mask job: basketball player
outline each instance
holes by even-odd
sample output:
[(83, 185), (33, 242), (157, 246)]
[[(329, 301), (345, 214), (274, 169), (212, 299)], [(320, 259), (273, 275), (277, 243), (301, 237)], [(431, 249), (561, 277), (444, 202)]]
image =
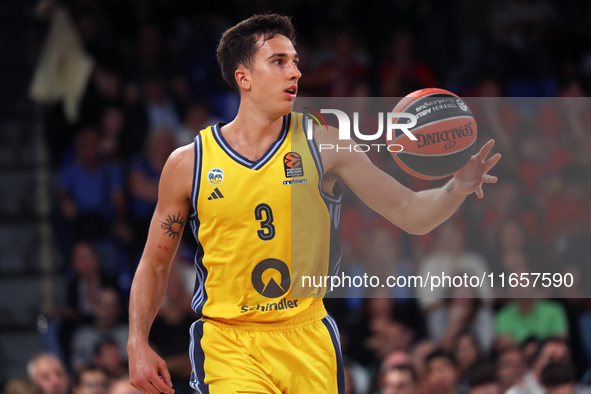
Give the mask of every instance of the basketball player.
[(241, 101), (237, 117), (231, 123), (214, 125), (202, 131), (193, 144), (178, 149), (171, 155), (162, 172), (158, 200), (144, 251), (133, 282), (130, 305), (130, 332), (128, 346), (131, 383), (137, 390), (150, 394), (174, 392), (166, 364), (148, 345), (148, 333), (163, 297), (170, 267), (185, 226), (189, 223), (199, 245), (195, 261), (198, 279), (192, 305), (202, 318), (192, 325), (189, 351), (193, 369), (190, 386), (203, 393), (343, 393), (344, 377), (336, 322), (326, 313), (321, 299), (292, 296), (297, 270), (331, 275), (338, 269), (340, 250), (336, 233), (341, 193), (335, 182), (339, 177), (370, 207), (409, 233), (423, 235), (451, 216), (470, 192), (483, 197), (482, 184), (496, 182), (496, 178), (486, 174), (501, 157), (497, 154), (486, 160), (494, 142), (488, 142), (444, 188), (414, 193), (375, 167), (364, 154), (340, 151), (319, 152), (317, 146), (322, 143), (338, 143), (337, 130), (314, 130), (314, 140), (306, 140), (303, 115), (290, 112), (299, 87), (298, 55), (294, 48), (294, 31), (289, 19), (278, 15), (252, 16), (225, 32), (220, 42), (217, 53), (224, 79), (240, 93)]

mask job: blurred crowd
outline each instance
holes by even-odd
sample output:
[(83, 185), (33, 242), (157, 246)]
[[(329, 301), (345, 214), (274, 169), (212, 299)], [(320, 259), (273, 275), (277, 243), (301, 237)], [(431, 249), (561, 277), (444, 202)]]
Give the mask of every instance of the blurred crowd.
[[(327, 298), (326, 305), (339, 324), (346, 367), (347, 393), (583, 393), (591, 381), (591, 303), (585, 281), (591, 277), (591, 155), (591, 100), (585, 99), (591, 83), (591, 6), (584, 2), (540, 0), (501, 0), (493, 2), (417, 0), (364, 1), (342, 0), (239, 1), (211, 2), (147, 0), (63, 0), (86, 53), (95, 61), (75, 121), (66, 116), (61, 102), (44, 105), (45, 136), (55, 175), (52, 221), (56, 247), (66, 262), (61, 273), (68, 279), (66, 298), (56, 303), (44, 349), (28, 364), (28, 378), (14, 379), (5, 387), (5, 393), (134, 393), (126, 380), (127, 305), (131, 280), (141, 254), (156, 201), (160, 173), (169, 154), (212, 123), (232, 120), (240, 99), (222, 82), (214, 52), (224, 29), (253, 14), (270, 10), (291, 15), (297, 31), (302, 74), (298, 95), (328, 97), (400, 97), (422, 87), (442, 87), (467, 98), (478, 122), (479, 144), (493, 137), (503, 158), (494, 171), (500, 182), (486, 187), (483, 201), (471, 196), (454, 217), (427, 236), (409, 236), (375, 214), (348, 191), (345, 196), (340, 225), (344, 272), (384, 276), (442, 272), (458, 274), (554, 272), (573, 275), (573, 287), (561, 286), (557, 292), (536, 292), (532, 289), (458, 288), (415, 294), (402, 287), (371, 294), (368, 289), (350, 289), (344, 298)], [(191, 393), (187, 383), (191, 370), (187, 351), (189, 325), (197, 318), (189, 306), (195, 274), (191, 270), (196, 245), (187, 231), (174, 263), (166, 296), (149, 336), (154, 348), (166, 359), (177, 393)], [(438, 185), (413, 178), (399, 170), (387, 153), (371, 153), (372, 161), (415, 191)], [(560, 99), (508, 99), (503, 97), (556, 97)]]

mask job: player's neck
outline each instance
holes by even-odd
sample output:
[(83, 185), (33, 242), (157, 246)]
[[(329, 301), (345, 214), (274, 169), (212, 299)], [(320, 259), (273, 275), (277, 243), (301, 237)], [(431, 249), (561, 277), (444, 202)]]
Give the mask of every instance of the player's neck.
[(239, 109), (238, 114), (234, 120), (221, 128), (221, 131), (224, 138), (233, 149), (243, 156), (254, 161), (259, 159), (268, 149), (278, 137), (282, 129), (283, 121), (283, 117), (273, 117), (266, 113), (241, 106)]

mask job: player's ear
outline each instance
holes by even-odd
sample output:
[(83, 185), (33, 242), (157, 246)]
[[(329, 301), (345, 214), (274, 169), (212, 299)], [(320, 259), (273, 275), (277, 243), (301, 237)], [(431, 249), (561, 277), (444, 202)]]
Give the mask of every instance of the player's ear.
[(248, 91), (248, 89), (249, 91), (251, 86), (250, 81), (250, 70), (246, 67), (242, 65), (239, 65), (234, 75), (238, 85), (240, 89)]

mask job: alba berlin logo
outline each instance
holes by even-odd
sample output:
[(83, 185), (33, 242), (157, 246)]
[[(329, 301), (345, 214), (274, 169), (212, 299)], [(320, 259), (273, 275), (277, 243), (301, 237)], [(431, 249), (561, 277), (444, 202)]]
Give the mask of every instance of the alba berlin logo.
[(258, 263), (253, 270), (252, 273), (251, 279), (253, 286), (258, 293), (268, 298), (276, 298), (285, 294), (290, 289), (290, 274), (288, 266), (283, 262), (277, 259), (269, 258)]

